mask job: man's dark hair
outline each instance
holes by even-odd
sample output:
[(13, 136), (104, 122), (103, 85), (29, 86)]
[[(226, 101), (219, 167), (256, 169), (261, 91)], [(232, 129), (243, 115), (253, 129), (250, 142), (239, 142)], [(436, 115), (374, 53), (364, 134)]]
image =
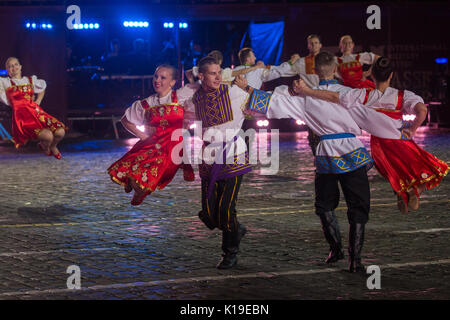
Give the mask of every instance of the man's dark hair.
[(381, 57), (377, 59), (377, 60), (373, 65), (371, 74), (377, 82), (383, 82), (387, 81), (390, 75), (394, 70), (391, 62), (389, 58), (383, 57)]
[(245, 63), (251, 52), (253, 52), (254, 51), (250, 48), (244, 48), (239, 51), (238, 56), (241, 64), (245, 64)]
[(335, 58), (333, 54), (327, 51), (322, 51), (315, 56), (315, 69), (317, 74), (321, 77), (328, 75), (331, 71), (332, 72), (335, 66)]
[(210, 65), (214, 64), (218, 64), (218, 61), (214, 58), (210, 56), (206, 56), (201, 59), (198, 64), (198, 72), (201, 73), (205, 73), (207, 70), (207, 66)]

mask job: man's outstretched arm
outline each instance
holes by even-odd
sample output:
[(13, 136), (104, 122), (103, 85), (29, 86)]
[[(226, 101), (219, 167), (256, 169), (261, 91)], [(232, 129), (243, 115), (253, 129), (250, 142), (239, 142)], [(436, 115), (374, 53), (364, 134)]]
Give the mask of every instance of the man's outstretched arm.
[(316, 90), (311, 88), (302, 80), (295, 80), (293, 83), (293, 88), (294, 92), (300, 95), (309, 96), (319, 99), (328, 101), (334, 103), (339, 103), (340, 101), (338, 92), (334, 92), (326, 90)]

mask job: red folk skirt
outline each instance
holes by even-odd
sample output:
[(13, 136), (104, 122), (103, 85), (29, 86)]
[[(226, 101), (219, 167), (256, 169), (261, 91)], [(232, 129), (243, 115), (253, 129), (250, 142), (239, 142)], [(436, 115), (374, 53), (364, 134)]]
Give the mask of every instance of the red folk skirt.
[(443, 177), (447, 175), (449, 168), (448, 164), (422, 149), (413, 140), (383, 139), (375, 136), (371, 136), (371, 152), (377, 169), (382, 176), (388, 180), (396, 194), (402, 198), (407, 206), (408, 200), (407, 191), (413, 189), (418, 197), (417, 187), (422, 184), (429, 190), (439, 185)]

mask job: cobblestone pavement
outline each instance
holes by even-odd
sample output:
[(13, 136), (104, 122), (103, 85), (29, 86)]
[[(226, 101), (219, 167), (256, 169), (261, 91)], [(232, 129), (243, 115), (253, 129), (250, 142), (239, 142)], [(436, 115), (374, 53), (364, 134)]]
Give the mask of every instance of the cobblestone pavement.
[[(168, 187), (150, 197), (139, 207), (130, 206), (131, 194), (125, 194), (120, 186), (111, 182), (105, 169), (129, 148), (135, 140), (66, 141), (61, 147), (63, 159), (59, 160), (39, 154), (34, 143), (18, 152), (8, 145), (0, 144), (0, 299), (187, 299), (191, 300), (266, 299), (284, 300), (317, 299), (450, 299), (450, 224), (449, 209), (450, 177), (445, 178), (438, 188), (424, 193), (419, 211), (403, 215), (397, 211), (395, 198), (389, 186), (373, 169), (369, 172), (372, 196), (372, 206), (363, 253), (363, 263), (381, 267), (381, 289), (367, 289), (367, 275), (348, 274), (345, 260), (330, 267), (322, 263), (328, 252), (318, 219), (313, 210), (313, 158), (306, 140), (306, 132), (280, 134), (280, 170), (276, 176), (260, 175), (260, 165), (244, 178), (237, 207), (240, 220), (249, 230), (242, 242), (237, 268), (223, 271), (214, 268), (220, 257), (220, 233), (206, 228), (197, 217), (200, 206), (200, 181), (185, 183), (180, 172)], [(450, 131), (434, 131), (424, 129), (414, 139), (423, 147), (445, 161), (450, 162)], [(80, 266), (82, 290), (69, 290), (66, 285), (69, 275), (66, 271), (70, 265)], [(345, 202), (343, 197), (337, 213), (345, 245), (348, 231)], [(362, 140), (367, 146), (369, 137), (363, 135)]]

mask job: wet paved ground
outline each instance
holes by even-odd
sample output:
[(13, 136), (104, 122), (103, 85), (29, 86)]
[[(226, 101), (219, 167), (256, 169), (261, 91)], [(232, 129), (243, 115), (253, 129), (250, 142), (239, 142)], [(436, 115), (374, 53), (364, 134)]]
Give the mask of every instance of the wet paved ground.
[[(238, 265), (235, 269), (223, 271), (214, 268), (220, 257), (220, 233), (206, 228), (196, 217), (200, 207), (200, 181), (185, 183), (180, 172), (168, 187), (149, 198), (139, 207), (130, 206), (131, 195), (123, 193), (122, 188), (111, 182), (105, 170), (129, 148), (134, 140), (67, 142), (60, 147), (64, 157), (61, 161), (39, 154), (34, 144), (20, 151), (0, 144), (0, 299), (188, 299), (193, 300), (264, 299), (287, 300), (312, 299), (450, 299), (450, 214), (449, 210), (450, 178), (446, 177), (439, 188), (424, 193), (419, 211), (404, 215), (397, 211), (395, 199), (389, 186), (373, 169), (369, 172), (372, 192), (372, 206), (363, 255), (365, 265), (378, 265), (381, 270), (381, 289), (368, 289), (366, 283), (368, 276), (345, 273), (346, 262), (342, 261), (331, 267), (322, 263), (328, 252), (319, 221), (313, 211), (313, 158), (305, 138), (305, 132), (281, 134), (280, 170), (277, 175), (269, 176), (260, 175), (260, 166), (245, 177), (239, 196), (238, 211), (241, 223), (246, 225), (249, 231), (242, 243)], [(421, 131), (415, 141), (446, 162), (450, 162), (450, 131)], [(80, 266), (82, 290), (67, 290), (67, 268), (72, 265)], [(344, 198), (337, 212), (345, 245), (348, 231)], [(361, 138), (367, 145), (368, 136)]]

